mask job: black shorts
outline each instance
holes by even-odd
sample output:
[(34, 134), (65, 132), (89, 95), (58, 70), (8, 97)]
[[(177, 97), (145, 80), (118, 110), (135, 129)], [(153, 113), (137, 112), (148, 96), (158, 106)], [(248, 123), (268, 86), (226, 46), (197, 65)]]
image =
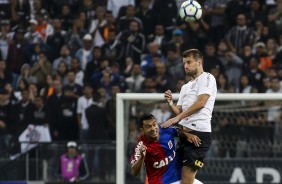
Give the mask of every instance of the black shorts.
[(188, 142), (186, 138), (181, 136), (178, 148), (179, 153), (182, 158), (182, 166), (187, 166), (196, 169), (196, 170), (203, 167), (204, 165), (204, 159), (211, 145), (212, 139), (212, 137), (211, 132), (204, 132), (192, 131), (188, 133), (190, 133), (196, 135), (200, 138), (201, 142), (201, 145), (198, 147), (196, 146), (192, 143)]

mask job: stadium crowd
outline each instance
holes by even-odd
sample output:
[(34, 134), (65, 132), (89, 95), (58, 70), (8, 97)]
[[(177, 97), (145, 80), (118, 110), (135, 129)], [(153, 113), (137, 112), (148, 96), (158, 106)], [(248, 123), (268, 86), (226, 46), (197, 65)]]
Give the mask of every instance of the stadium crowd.
[[(187, 79), (183, 67), (181, 54), (185, 50), (191, 48), (198, 48), (204, 55), (204, 70), (216, 76), (219, 93), (282, 93), (282, 0), (219, 0), (199, 1), (203, 8), (203, 16), (199, 21), (187, 23), (178, 18), (178, 8), (183, 1), (179, 0), (44, 0), (0, 0), (0, 18), (1, 22), (0, 47), (0, 151), (5, 150), (21, 133), (29, 124), (49, 126), (52, 140), (115, 140), (116, 114), (116, 94), (120, 92), (147, 93), (162, 93), (168, 89), (178, 93)], [(135, 141), (138, 134), (134, 122), (136, 113), (132, 110), (132, 118), (129, 129), (131, 130), (129, 140)]]

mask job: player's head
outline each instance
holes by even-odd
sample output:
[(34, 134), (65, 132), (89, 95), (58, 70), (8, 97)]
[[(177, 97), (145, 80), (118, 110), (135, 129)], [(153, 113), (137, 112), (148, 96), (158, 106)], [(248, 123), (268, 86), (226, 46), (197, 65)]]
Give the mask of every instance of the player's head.
[(159, 128), (155, 118), (152, 114), (145, 114), (141, 116), (139, 120), (139, 126), (142, 133), (150, 140), (154, 141), (159, 139)]
[(77, 152), (77, 143), (73, 141), (69, 141), (67, 144), (68, 151), (68, 155), (71, 156), (75, 156)]
[(185, 72), (190, 76), (196, 75), (197, 73), (202, 72), (203, 68), (203, 56), (201, 52), (199, 50), (195, 49), (190, 49), (185, 51), (184, 50), (182, 57), (183, 55), (183, 61)]

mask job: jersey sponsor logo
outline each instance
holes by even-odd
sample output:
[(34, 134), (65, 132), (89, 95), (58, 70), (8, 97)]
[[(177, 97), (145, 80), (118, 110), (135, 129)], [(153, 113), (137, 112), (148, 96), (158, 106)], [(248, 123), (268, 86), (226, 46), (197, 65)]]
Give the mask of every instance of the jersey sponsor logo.
[(176, 154), (174, 150), (172, 155), (167, 157), (164, 159), (157, 162), (154, 162), (153, 167), (157, 169), (161, 168), (167, 165), (174, 160)]
[(202, 168), (204, 164), (204, 163), (198, 160), (197, 160), (194, 162), (195, 166)]
[(131, 164), (134, 164), (139, 158), (141, 153), (140, 152), (140, 148), (143, 143), (143, 141), (140, 141), (137, 145), (135, 149), (134, 159), (131, 161)]
[(173, 146), (171, 139), (168, 143), (168, 146), (170, 150)]

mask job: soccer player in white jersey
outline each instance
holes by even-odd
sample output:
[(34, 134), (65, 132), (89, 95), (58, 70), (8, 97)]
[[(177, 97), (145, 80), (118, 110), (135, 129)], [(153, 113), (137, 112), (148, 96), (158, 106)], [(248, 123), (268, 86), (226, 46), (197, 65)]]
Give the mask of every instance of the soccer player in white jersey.
[(167, 90), (164, 95), (165, 100), (168, 102), (172, 111), (175, 115), (175, 117), (168, 120), (160, 126), (166, 128), (172, 125), (178, 124), (183, 126), (183, 130), (198, 136), (201, 140), (201, 144), (197, 147), (186, 140), (181, 140), (182, 144), (182, 157), (183, 161), (182, 166), (182, 184), (191, 184), (194, 182), (196, 174), (199, 168), (202, 168), (204, 164), (203, 161), (208, 151), (211, 144), (211, 121), (212, 113), (217, 92), (217, 88), (216, 81), (213, 75), (203, 71), (203, 57), (200, 51), (196, 49), (191, 49), (183, 52), (183, 62), (185, 71), (191, 80), (182, 86), (179, 99), (176, 106), (173, 104), (171, 91)]

